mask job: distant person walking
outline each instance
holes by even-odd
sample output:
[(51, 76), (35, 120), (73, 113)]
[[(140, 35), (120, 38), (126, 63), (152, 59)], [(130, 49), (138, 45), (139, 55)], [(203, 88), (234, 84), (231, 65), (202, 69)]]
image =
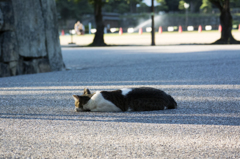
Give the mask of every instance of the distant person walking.
[(82, 23), (79, 22), (81, 21), (77, 21), (77, 23), (75, 23), (74, 28), (77, 35), (84, 35), (85, 29)]

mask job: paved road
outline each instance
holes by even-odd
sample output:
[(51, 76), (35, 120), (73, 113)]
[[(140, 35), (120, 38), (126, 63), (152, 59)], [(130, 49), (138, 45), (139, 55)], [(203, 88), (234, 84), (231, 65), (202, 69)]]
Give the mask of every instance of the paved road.
[[(145, 47), (118, 47), (84, 48), (63, 48), (63, 57), (68, 70), (63, 71), (3, 78), (0, 78), (0, 158), (195, 158), (240, 158), (240, 49), (240, 45), (216, 46), (167, 46)], [(106, 113), (74, 112), (74, 102), (71, 94), (81, 94), (83, 88), (88, 87), (93, 91), (100, 90), (109, 90), (127, 87), (136, 87), (139, 86), (150, 86), (162, 89), (173, 96), (177, 101), (179, 109), (173, 110), (142, 112)]]

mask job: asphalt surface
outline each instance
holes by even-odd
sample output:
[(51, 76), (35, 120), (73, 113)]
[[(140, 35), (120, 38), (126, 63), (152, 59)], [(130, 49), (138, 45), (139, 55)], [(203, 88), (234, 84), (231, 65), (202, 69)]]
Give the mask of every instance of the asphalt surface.
[[(64, 71), (0, 78), (0, 158), (240, 158), (240, 49), (240, 45), (215, 46), (207, 45), (178, 45), (180, 46), (131, 47), (62, 48), (62, 53), (67, 70)], [(149, 86), (161, 89), (174, 97), (178, 104), (178, 109), (172, 110), (141, 112), (102, 113), (96, 112), (74, 112), (74, 105), (73, 94), (81, 94), (85, 86), (93, 91), (102, 90), (112, 90), (122, 88), (140, 86)]]

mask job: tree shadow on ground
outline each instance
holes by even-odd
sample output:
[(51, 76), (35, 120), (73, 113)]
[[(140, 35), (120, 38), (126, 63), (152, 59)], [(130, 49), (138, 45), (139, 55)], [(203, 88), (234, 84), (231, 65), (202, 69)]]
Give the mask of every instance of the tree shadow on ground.
[(0, 113), (0, 118), (3, 119), (34, 120), (57, 120), (62, 121), (85, 122), (112, 122), (137, 123), (160, 124), (182, 124), (205, 125), (221, 125), (240, 126), (240, 111), (234, 112), (230, 110), (223, 110), (225, 109), (220, 110), (208, 108), (180, 108), (176, 109), (168, 110), (150, 111), (130, 112), (116, 112), (118, 113), (112, 112), (74, 112), (72, 109), (67, 112), (54, 113), (48, 114), (49, 113), (40, 114), (42, 113), (36, 114), (38, 113), (30, 114), (32, 113), (26, 114), (22, 113)]

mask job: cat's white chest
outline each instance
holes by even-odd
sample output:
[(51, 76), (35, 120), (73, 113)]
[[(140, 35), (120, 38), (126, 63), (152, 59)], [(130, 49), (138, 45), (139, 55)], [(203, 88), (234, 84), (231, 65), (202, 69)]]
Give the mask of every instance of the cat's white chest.
[(105, 99), (102, 95), (100, 91), (97, 91), (91, 98), (83, 107), (84, 109), (88, 109), (92, 111), (107, 111), (111, 112), (112, 110), (112, 112), (117, 111), (121, 111), (121, 109), (119, 108), (111, 102)]

